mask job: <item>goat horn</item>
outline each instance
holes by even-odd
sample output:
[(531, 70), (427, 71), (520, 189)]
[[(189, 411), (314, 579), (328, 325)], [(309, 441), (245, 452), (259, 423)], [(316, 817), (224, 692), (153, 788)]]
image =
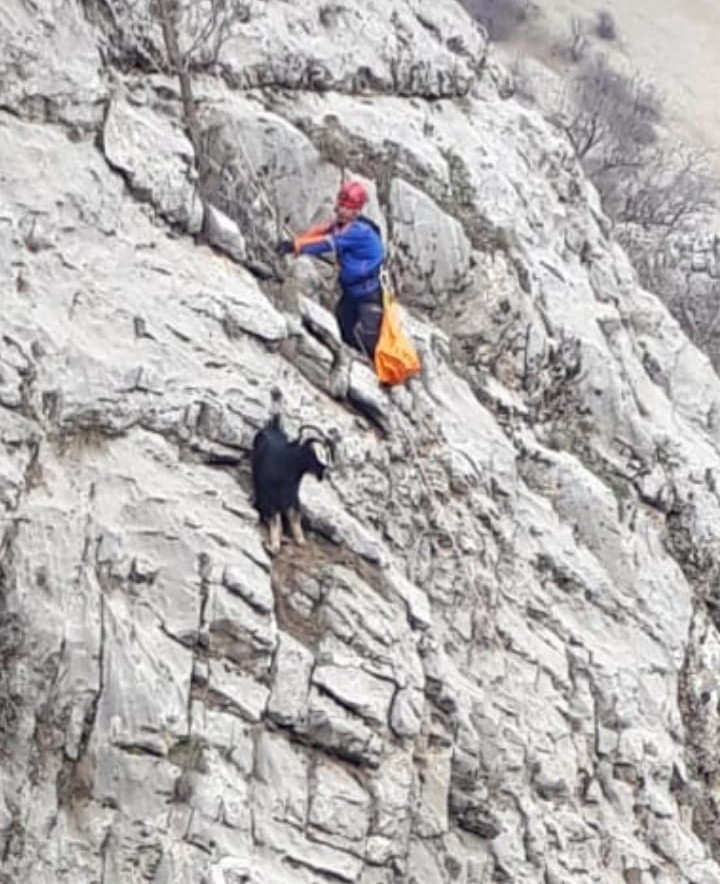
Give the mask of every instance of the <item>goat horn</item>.
[(333, 442), (323, 437), (309, 436), (304, 440), (303, 444), (309, 444), (317, 443), (321, 445), (326, 453), (327, 463), (328, 466), (333, 465), (336, 460), (336, 449)]
[(304, 424), (300, 426), (297, 434), (297, 438), (301, 439), (304, 431), (309, 430), (314, 431), (325, 443), (325, 435), (321, 429), (314, 425), (308, 424)]
[(298, 431), (298, 440), (302, 440), (303, 431), (312, 430), (318, 434), (304, 441), (316, 441), (322, 443), (328, 453), (330, 462), (335, 463), (337, 459), (337, 447), (340, 440), (340, 434), (336, 428), (331, 428), (326, 434), (315, 425), (307, 424), (302, 424)]

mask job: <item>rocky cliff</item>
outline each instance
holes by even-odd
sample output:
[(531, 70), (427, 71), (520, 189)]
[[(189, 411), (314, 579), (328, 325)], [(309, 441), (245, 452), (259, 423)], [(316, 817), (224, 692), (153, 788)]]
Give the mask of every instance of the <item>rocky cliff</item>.
[[(0, 505), (0, 880), (5, 884), (322, 884), (486, 884), (490, 882), (641, 884), (720, 881), (718, 806), (720, 691), (720, 381), (655, 297), (641, 289), (565, 139), (510, 97), (480, 33), (452, 0), (368, 0), (363, 4), (266, 0), (171, 7), (177, 53), (167, 50), (168, 2), (5, 0), (0, 11)], [(369, 182), (373, 212), (391, 244), (391, 270), (426, 367), (422, 377), (389, 396), (359, 360), (341, 397), (330, 387), (332, 271), (304, 259), (278, 266), (268, 246), (285, 226), (296, 230), (324, 212), (346, 170)], [(247, 451), (267, 415), (273, 385), (283, 389), (286, 426), (315, 423), (340, 440), (328, 481), (302, 486), (309, 545), (267, 558), (249, 494)], [(216, 452), (239, 455), (236, 469), (207, 464)]]

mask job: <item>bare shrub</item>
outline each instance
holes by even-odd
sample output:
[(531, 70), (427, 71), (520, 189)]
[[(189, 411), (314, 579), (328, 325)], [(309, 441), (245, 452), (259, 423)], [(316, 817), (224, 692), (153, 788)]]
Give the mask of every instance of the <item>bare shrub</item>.
[[(232, 35), (235, 24), (250, 21), (250, 5), (244, 0), (86, 0), (86, 9), (91, 20), (104, 22), (109, 25), (115, 61), (124, 66), (135, 66), (144, 70), (174, 74), (184, 71), (205, 69), (216, 63), (222, 47)], [(175, 31), (169, 46), (167, 39), (167, 27)]]
[(618, 223), (615, 229), (617, 239), (626, 250), (637, 271), (641, 284), (658, 295), (692, 341), (709, 356), (716, 370), (720, 370), (720, 283), (715, 272), (716, 241), (712, 235), (718, 221), (714, 211), (718, 203), (718, 185), (710, 173), (705, 155), (694, 150), (669, 147), (656, 150), (645, 166), (634, 175), (616, 179), (603, 186), (609, 210)]
[(590, 173), (609, 165), (636, 164), (638, 154), (657, 140), (657, 125), (661, 119), (662, 103), (656, 89), (643, 81), (636, 75), (630, 76), (614, 69), (605, 55), (596, 55), (583, 61), (571, 84), (565, 110), (566, 130), (579, 158), (585, 162), (592, 158), (595, 169), (588, 169)]
[(662, 250), (649, 248), (648, 243), (639, 252), (642, 259), (635, 264), (642, 284), (649, 290), (657, 294), (692, 342), (706, 353), (717, 370), (720, 365), (720, 281), (694, 271), (691, 267), (680, 268), (666, 265)]
[(678, 320), (688, 336), (699, 347), (707, 351), (716, 364), (720, 349), (720, 282), (715, 281), (709, 288), (701, 288), (691, 274), (687, 273), (685, 288), (677, 287), (672, 290), (672, 298), (667, 305)]
[(336, 3), (325, 3), (318, 8), (318, 17), (320, 22), (324, 27), (329, 28), (335, 27), (341, 20), (343, 15), (347, 10), (343, 5)]
[(594, 32), (598, 38), (610, 42), (616, 41), (618, 34), (618, 30), (614, 19), (610, 11), (603, 9), (598, 11), (595, 23)]
[(570, 29), (566, 38), (557, 42), (554, 47), (554, 54), (560, 57), (576, 63), (580, 61), (585, 55), (588, 47), (588, 42), (586, 28), (582, 21), (576, 17), (572, 17), (570, 24)]
[(704, 158), (700, 152), (670, 146), (659, 138), (659, 125), (662, 119), (662, 102), (655, 88), (634, 75), (628, 75), (613, 69), (604, 55), (597, 55), (582, 64), (573, 82), (565, 115), (567, 133), (586, 171), (600, 193), (605, 210), (618, 225), (633, 225), (645, 230), (655, 229), (669, 232), (678, 229), (687, 217), (714, 204), (714, 191)]
[(15, 669), (23, 644), (23, 630), (21, 621), (17, 615), (8, 613), (4, 608), (4, 601), (0, 598), (0, 759), (6, 753), (16, 731), (22, 699), (14, 684)]
[(201, 135), (200, 148), (204, 161), (204, 172), (202, 184), (203, 196), (235, 222), (243, 233), (249, 254), (260, 256), (271, 263), (275, 260), (273, 251), (269, 244), (279, 237), (282, 232), (278, 227), (280, 213), (277, 206), (270, 201), (269, 194), (274, 193), (274, 183), (277, 173), (272, 161), (256, 169), (244, 150), (241, 140), (235, 141), (217, 125), (205, 129)]
[(87, 11), (90, 19), (104, 23), (109, 32), (114, 60), (121, 66), (138, 68), (150, 72), (161, 72), (178, 78), (186, 132), (195, 150), (202, 179), (202, 158), (199, 152), (200, 131), (191, 74), (211, 69), (218, 63), (222, 48), (237, 26), (250, 20), (250, 5), (242, 0), (87, 0)]
[(571, 21), (570, 30), (570, 39), (568, 47), (569, 54), (572, 61), (578, 62), (584, 57), (588, 44), (585, 26), (579, 18), (573, 17)]
[(0, 535), (0, 762), (10, 753), (18, 728), (23, 700), (18, 684), (17, 670), (22, 656), (25, 642), (25, 624), (20, 615), (11, 609), (9, 602), (10, 598), (15, 595), (15, 588), (13, 562), (13, 545), (17, 530), (17, 524), (9, 524)]
[(614, 169), (608, 167), (596, 176), (596, 183), (605, 200), (605, 208), (618, 223), (635, 225), (645, 230), (657, 229), (665, 234), (677, 231), (685, 220), (712, 207), (716, 198), (716, 188), (709, 173), (704, 152), (661, 145), (655, 145), (642, 154), (643, 162), (632, 169), (632, 174), (620, 174)]
[(536, 103), (536, 90), (532, 75), (529, 71), (521, 58), (516, 58), (513, 62), (510, 68), (510, 73), (512, 80), (512, 90), (515, 97), (529, 104)]
[(495, 41), (501, 41), (510, 39), (522, 24), (527, 21), (531, 10), (531, 6), (528, 0), (463, 0), (464, 5), (470, 14), (486, 29), (489, 39)]
[(626, 250), (637, 271), (642, 285), (658, 294), (692, 340), (706, 351), (716, 366), (720, 368), (720, 284), (706, 273), (695, 273), (691, 251), (698, 232), (707, 228), (706, 212), (717, 205), (717, 190), (703, 152), (672, 144), (662, 129), (662, 102), (656, 90), (636, 75), (628, 75), (614, 69), (604, 55), (597, 55), (581, 62), (565, 95), (561, 116), (579, 160), (600, 194), (604, 210), (614, 222), (616, 238)]
[[(598, 190), (605, 211), (613, 222), (615, 238), (625, 249), (636, 270), (641, 284), (660, 297), (691, 340), (709, 355), (716, 369), (720, 372), (720, 282), (717, 269), (720, 264), (720, 247), (713, 235), (717, 223), (718, 187), (704, 152), (675, 144), (663, 127), (663, 103), (656, 89), (638, 76), (615, 70), (605, 55), (597, 54), (583, 59), (573, 71), (554, 119), (561, 121), (585, 171)], [(707, 248), (697, 241), (703, 235), (708, 241)]]
[[(266, 200), (255, 178), (248, 184), (248, 169), (233, 170), (220, 167), (208, 148), (211, 133), (204, 131), (194, 86), (194, 77), (201, 72), (212, 71), (222, 64), (222, 48), (252, 16), (251, 4), (245, 0), (85, 0), (90, 18), (104, 25), (110, 39), (113, 60), (120, 66), (134, 66), (143, 71), (160, 72), (178, 79), (184, 128), (193, 147), (200, 197), (220, 208), (241, 226), (249, 251), (245, 266), (257, 273), (269, 273), (266, 264), (261, 268), (254, 257), (261, 251), (265, 259), (275, 260), (274, 253), (267, 243), (267, 232), (257, 221), (260, 202), (264, 212)], [(325, 4), (319, 14), (340, 14), (344, 8), (337, 4)]]

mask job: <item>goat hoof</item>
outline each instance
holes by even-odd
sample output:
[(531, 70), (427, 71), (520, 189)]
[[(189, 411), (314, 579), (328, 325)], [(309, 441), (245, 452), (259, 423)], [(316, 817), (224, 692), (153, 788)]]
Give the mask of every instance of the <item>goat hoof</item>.
[(280, 551), (280, 546), (274, 546), (268, 543), (264, 543), (263, 545), (267, 553), (272, 557), (276, 556)]

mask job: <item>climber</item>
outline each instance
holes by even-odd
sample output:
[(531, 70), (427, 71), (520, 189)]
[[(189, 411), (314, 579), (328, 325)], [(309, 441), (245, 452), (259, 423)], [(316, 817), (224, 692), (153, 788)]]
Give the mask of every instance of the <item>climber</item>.
[(360, 214), (367, 201), (367, 190), (359, 181), (347, 181), (341, 185), (336, 200), (335, 215), (330, 221), (316, 225), (293, 239), (281, 239), (275, 249), (280, 256), (289, 254), (318, 256), (331, 252), (335, 253), (339, 267), (338, 279), (341, 290), (341, 296), (334, 310), (343, 342), (362, 353), (372, 361), (382, 322), (382, 290), (380, 272), (385, 256), (380, 230), (374, 222)]

